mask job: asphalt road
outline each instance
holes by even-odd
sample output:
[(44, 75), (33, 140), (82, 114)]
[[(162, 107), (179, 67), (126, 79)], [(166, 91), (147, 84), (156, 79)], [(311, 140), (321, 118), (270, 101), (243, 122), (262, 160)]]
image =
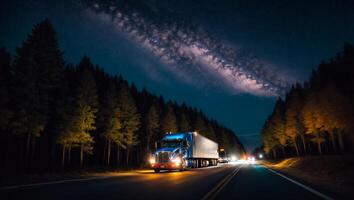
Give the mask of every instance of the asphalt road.
[(149, 170), (121, 173), (111, 176), (80, 180), (49, 183), (9, 188), (0, 188), (0, 199), (42, 199), (61, 200), (82, 199), (86, 200), (95, 199), (112, 199), (116, 200), (121, 199), (180, 199), (254, 199), (324, 199), (315, 194), (292, 182), (259, 165), (229, 164), (224, 164), (216, 167), (191, 170), (180, 172), (164, 172), (156, 174)]

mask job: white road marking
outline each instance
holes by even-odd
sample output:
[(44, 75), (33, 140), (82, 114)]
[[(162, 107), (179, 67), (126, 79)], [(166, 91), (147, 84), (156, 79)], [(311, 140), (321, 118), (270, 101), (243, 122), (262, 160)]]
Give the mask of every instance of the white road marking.
[(334, 199), (330, 197), (309, 187), (303, 184), (288, 177), (269, 168), (265, 166), (264, 166), (265, 168), (274, 173), (295, 184), (314, 194), (315, 194), (320, 197), (327, 200), (332, 200)]
[(93, 177), (89, 178), (75, 179), (64, 180), (56, 181), (46, 182), (38, 183), (28, 184), (18, 185), (10, 186), (0, 187), (0, 190), (5, 190), (16, 189), (25, 187), (38, 186), (47, 185), (58, 184), (70, 182), (76, 182), (85, 181), (101, 179), (109, 178), (109, 176), (105, 176), (103, 177)]
[(187, 168), (186, 171), (195, 171), (206, 170), (215, 168), (219, 168), (223, 166), (218, 165), (216, 166), (203, 167), (199, 168)]
[(223, 179), (211, 190), (201, 199), (204, 200), (209, 200), (214, 199), (217, 195), (232, 179), (238, 172), (241, 169), (242, 165), (234, 170)]

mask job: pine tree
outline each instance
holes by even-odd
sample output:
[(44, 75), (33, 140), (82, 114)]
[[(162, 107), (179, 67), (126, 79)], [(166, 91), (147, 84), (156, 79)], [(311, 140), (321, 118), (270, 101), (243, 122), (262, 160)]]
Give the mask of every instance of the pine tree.
[(299, 156), (299, 151), (297, 141), (296, 142), (298, 135), (298, 128), (297, 126), (298, 122), (296, 118), (296, 111), (292, 109), (287, 109), (285, 115), (286, 116), (285, 123), (285, 134), (290, 138), (293, 145), (296, 151), (297, 156)]
[(10, 149), (12, 145), (8, 142), (10, 138), (10, 134), (11, 128), (9, 125), (12, 117), (14, 113), (11, 107), (11, 97), (10, 82), (12, 78), (11, 69), (11, 58), (9, 53), (3, 48), (0, 51), (0, 163), (2, 163), (0, 166), (0, 170), (4, 171), (7, 170), (8, 165), (9, 155)]
[(137, 132), (139, 130), (140, 126), (140, 114), (139, 114), (133, 98), (130, 93), (127, 87), (126, 86), (122, 86), (120, 90), (119, 96), (120, 110), (120, 115), (121, 129), (124, 136), (124, 144), (126, 147), (126, 163), (129, 164), (129, 160), (130, 152), (132, 148), (133, 147), (139, 143)]
[(158, 106), (156, 102), (154, 102), (151, 106), (146, 117), (146, 130), (147, 134), (146, 139), (147, 140), (146, 143), (147, 143), (146, 150), (148, 153), (150, 152), (151, 138), (154, 138), (158, 132), (160, 125), (160, 112)]
[[(74, 99), (72, 95), (74, 87), (71, 86), (72, 81), (68, 80), (63, 80), (62, 86), (58, 92), (60, 97), (57, 102), (56, 117), (53, 121), (56, 125), (55, 127), (56, 135), (55, 142), (60, 145), (62, 149), (61, 156), (61, 164), (63, 168), (66, 160), (66, 154), (68, 154), (68, 162), (70, 165), (70, 158), (71, 150), (74, 146), (74, 143), (72, 133), (73, 127), (72, 129), (73, 124), (72, 120), (74, 115), (73, 110), (75, 110), (76, 105), (74, 105)], [(66, 77), (73, 73), (72, 69), (68, 67), (66, 71)]]
[(350, 127), (352, 116), (352, 110), (350, 101), (343, 95), (339, 93), (335, 86), (331, 84), (327, 84), (320, 92), (321, 96), (317, 103), (320, 108), (319, 110), (319, 114), (323, 120), (322, 129), (323, 131), (327, 131), (329, 133), (330, 137), (334, 151), (336, 151), (336, 145), (335, 136), (337, 136), (340, 149), (343, 154), (344, 148), (343, 133), (350, 133)]
[(218, 147), (221, 148), (225, 149), (226, 152), (229, 152), (230, 148), (231, 150), (232, 145), (227, 132), (223, 129), (222, 129), (220, 138), (218, 142), (220, 146)]
[(279, 143), (277, 139), (274, 135), (275, 134), (272, 127), (272, 123), (270, 121), (270, 117), (269, 117), (262, 128), (261, 135), (265, 153), (269, 155), (271, 153), (273, 154), (273, 158), (275, 159), (277, 158), (276, 149), (280, 144)]
[[(109, 166), (111, 158), (111, 152), (113, 145), (113, 139), (115, 134), (119, 134), (120, 128), (121, 127), (120, 122), (118, 118), (119, 114), (118, 101), (116, 88), (114, 83), (103, 71), (96, 67), (95, 72), (96, 72), (95, 76), (97, 84), (98, 92), (98, 109), (96, 123), (95, 122), (96, 128), (94, 137), (98, 144), (100, 138), (104, 138), (104, 143), (102, 160)], [(97, 154), (99, 151), (97, 148)]]
[(216, 135), (214, 129), (210, 123), (208, 123), (207, 126), (208, 137), (213, 140), (216, 141)]
[(173, 132), (177, 132), (177, 128), (176, 117), (175, 113), (171, 104), (170, 103), (166, 106), (164, 114), (162, 119), (161, 128), (163, 135), (164, 133)]
[(196, 131), (203, 135), (207, 134), (206, 125), (204, 121), (201, 116), (198, 116), (195, 121), (194, 123), (194, 127), (193, 125), (195, 131)]
[(41, 135), (50, 118), (51, 112), (55, 104), (56, 91), (60, 83), (64, 63), (61, 52), (59, 49), (55, 31), (50, 21), (46, 19), (34, 27), (31, 33), (21, 47), (17, 49), (13, 70), (14, 76), (13, 80), (14, 90), (14, 102), (16, 106), (15, 111), (17, 120), (13, 124), (13, 129), (15, 134), (23, 135), (27, 137), (26, 148), (26, 161), (29, 161), (30, 143), (32, 143), (32, 158), (34, 151), (35, 138)]
[(214, 137), (210, 134), (209, 133), (208, 128), (204, 120), (201, 116), (198, 116), (195, 122), (194, 126), (194, 130), (201, 134), (202, 135), (206, 137), (210, 138)]
[(290, 139), (288, 135), (285, 132), (285, 125), (284, 106), (284, 102), (280, 99), (278, 99), (275, 106), (275, 110), (273, 114), (272, 113), (271, 122), (272, 126), (271, 126), (273, 130), (274, 136), (278, 141), (282, 150), (283, 154), (284, 157), (285, 155), (285, 147), (287, 146)]
[(72, 128), (73, 136), (72, 134), (74, 143), (78, 145), (80, 149), (80, 166), (83, 167), (84, 157), (84, 153), (92, 154), (94, 140), (89, 131), (95, 130), (95, 121), (97, 109), (97, 94), (95, 81), (93, 77), (92, 71), (93, 65), (88, 57), (83, 57), (79, 65), (78, 64), (79, 79), (77, 89), (77, 94), (75, 102), (76, 106), (72, 121), (73, 125)]
[(10, 107), (11, 98), (10, 95), (10, 82), (12, 78), (11, 69), (11, 58), (9, 53), (3, 48), (1, 49), (0, 50), (0, 100), (0, 129), (1, 133), (5, 132), (6, 131), (10, 128), (9, 126), (10, 120), (13, 114), (13, 113)]
[[(121, 129), (122, 129), (122, 126), (120, 120), (120, 110), (118, 107), (114, 109), (113, 114), (113, 115), (108, 122), (106, 129), (103, 134), (108, 143), (107, 150), (107, 165), (111, 164), (110, 163), (111, 147), (111, 143), (113, 143), (115, 144), (117, 149), (122, 148), (126, 148), (125, 144), (124, 143), (124, 136)], [(116, 161), (119, 162), (119, 160)]]
[(180, 131), (184, 132), (188, 132), (192, 131), (192, 129), (190, 124), (190, 120), (185, 113), (182, 113), (180, 116), (179, 123), (179, 127)]
[[(300, 155), (298, 142), (297, 141), (298, 136), (302, 137), (304, 130), (304, 129), (301, 118), (302, 103), (300, 98), (300, 89), (299, 87), (295, 88), (293, 87), (289, 93), (287, 98), (286, 101), (285, 122), (285, 133), (291, 140), (291, 142), (294, 147), (296, 151), (297, 156), (299, 156)], [(304, 147), (305, 148), (307, 147), (303, 141)]]
[(317, 144), (318, 151), (321, 155), (322, 153), (322, 149), (321, 144), (325, 141), (323, 135), (323, 124), (324, 120), (323, 117), (320, 112), (321, 109), (318, 104), (319, 98), (318, 93), (313, 92), (309, 97), (302, 111), (303, 124), (304, 124), (306, 130), (306, 134), (312, 136), (311, 141)]

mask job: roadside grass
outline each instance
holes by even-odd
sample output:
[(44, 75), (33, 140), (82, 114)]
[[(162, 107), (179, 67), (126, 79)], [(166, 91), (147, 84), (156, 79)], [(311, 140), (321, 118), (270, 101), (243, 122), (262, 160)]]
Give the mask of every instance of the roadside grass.
[(269, 167), (296, 178), (304, 182), (315, 186), (330, 192), (341, 197), (345, 198), (349, 198), (353, 199), (354, 195), (354, 157), (345, 155), (341, 156), (335, 155), (327, 155), (325, 156), (312, 156), (298, 157), (290, 158), (278, 161), (264, 161), (263, 164)]

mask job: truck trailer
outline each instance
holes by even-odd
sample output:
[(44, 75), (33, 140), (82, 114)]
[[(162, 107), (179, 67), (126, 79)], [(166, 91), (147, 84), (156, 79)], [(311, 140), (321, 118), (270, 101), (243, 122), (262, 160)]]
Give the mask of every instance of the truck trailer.
[(219, 156), (218, 153), (218, 144), (196, 132), (186, 132), (184, 133), (166, 133), (166, 134), (161, 141), (161, 147), (156, 150), (150, 157), (149, 161), (152, 169), (156, 172), (158, 172), (161, 170), (178, 170), (182, 171), (187, 168), (196, 168), (209, 166), (213, 166), (217, 165)]

